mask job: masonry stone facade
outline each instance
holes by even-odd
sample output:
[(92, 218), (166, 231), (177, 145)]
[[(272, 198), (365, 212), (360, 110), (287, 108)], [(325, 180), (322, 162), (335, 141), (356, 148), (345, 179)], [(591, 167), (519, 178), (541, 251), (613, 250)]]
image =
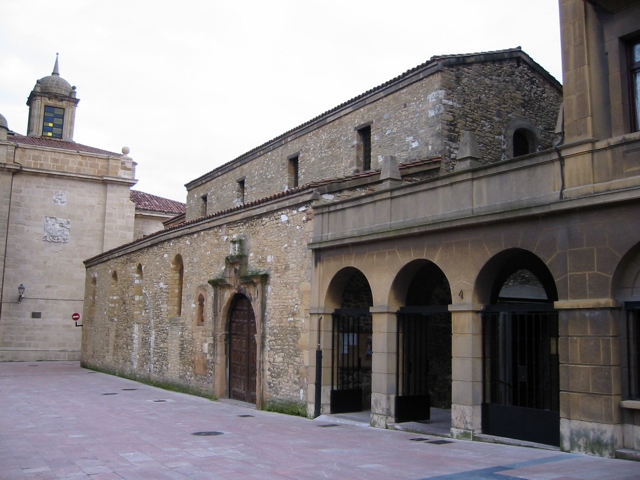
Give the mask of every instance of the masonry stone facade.
[(526, 126), (535, 134), (535, 145), (531, 144), (531, 152), (551, 148), (561, 96), (559, 83), (522, 51), (516, 49), (484, 54), (437, 57), (370, 91), (331, 110), (187, 184), (187, 220), (258, 199), (292, 188), (288, 166), (292, 156), (297, 158), (298, 186), (330, 178), (343, 177), (363, 171), (358, 130), (368, 126), (371, 135), (370, 169), (378, 169), (380, 157), (394, 155), (400, 163), (429, 158), (444, 157), (443, 171), (452, 171), (456, 161), (460, 132), (467, 130), (475, 131), (483, 161), (492, 162), (514, 157), (508, 136), (513, 135), (514, 125)]
[(309, 415), (369, 410), (371, 426), (386, 428), (410, 421), (430, 422), (434, 407), (448, 411), (451, 437), (497, 441), (503, 437), (557, 446), (562, 450), (637, 459), (640, 400), (640, 296), (639, 127), (633, 120), (635, 71), (621, 60), (640, 42), (640, 2), (561, 0), (564, 90), (545, 72), (520, 50), (437, 57), (188, 183), (186, 222), (87, 259), (82, 362), (88, 367), (195, 387), (202, 392)]
[[(131, 241), (138, 212), (138, 205), (130, 200), (130, 187), (135, 184), (135, 163), (128, 155), (128, 148), (123, 148), (123, 153), (116, 153), (76, 143), (73, 139), (75, 111), (79, 101), (75, 88), (60, 76), (57, 58), (52, 74), (37, 81), (27, 103), (30, 109), (29, 121), (26, 137), (10, 130), (6, 119), (0, 114), (0, 253), (0, 299), (0, 361), (76, 360), (80, 357), (81, 331), (72, 320), (72, 315), (83, 311), (85, 269), (81, 260)], [(156, 212), (163, 220), (176, 213)], [(153, 232), (163, 228), (161, 221), (155, 221)], [(25, 290), (21, 295), (18, 289), (21, 284)]]

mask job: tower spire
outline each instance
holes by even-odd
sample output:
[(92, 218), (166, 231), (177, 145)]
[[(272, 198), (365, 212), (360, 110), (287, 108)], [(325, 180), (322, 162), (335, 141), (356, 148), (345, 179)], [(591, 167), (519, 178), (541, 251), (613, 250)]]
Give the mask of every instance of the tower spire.
[(53, 75), (59, 76), (59, 72), (58, 57), (58, 53), (56, 53), (56, 58), (52, 74)]

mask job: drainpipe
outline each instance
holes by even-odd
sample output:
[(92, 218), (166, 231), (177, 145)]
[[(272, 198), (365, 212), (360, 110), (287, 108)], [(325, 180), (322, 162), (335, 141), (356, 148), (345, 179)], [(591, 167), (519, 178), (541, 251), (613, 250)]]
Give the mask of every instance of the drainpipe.
[[(8, 241), (10, 221), (12, 198), (12, 192), (14, 180), (15, 172), (11, 174), (11, 178), (9, 196), (7, 219), (5, 236), (4, 259), (2, 273), (2, 281), (0, 289), (0, 320), (2, 317), (2, 310), (3, 302), (2, 302), (4, 290), (5, 282), (5, 275), (7, 259)], [(13, 163), (20, 166), (20, 172), (22, 168), (22, 165), (16, 162), (16, 154), (18, 147), (17, 143), (14, 148), (13, 159)]]
[(559, 198), (561, 201), (564, 197), (565, 183), (565, 161), (562, 155), (559, 147), (563, 145), (565, 139), (564, 122), (564, 107), (562, 102), (560, 109), (555, 133), (560, 133), (560, 138), (558, 142), (554, 145), (554, 149), (557, 155), (559, 161), (560, 167), (561, 185), (560, 189)]
[(314, 418), (320, 417), (321, 412), (321, 402), (322, 370), (322, 360), (321, 337), (321, 325), (322, 317), (320, 316), (318, 320), (317, 348), (316, 351), (316, 378), (315, 385)]

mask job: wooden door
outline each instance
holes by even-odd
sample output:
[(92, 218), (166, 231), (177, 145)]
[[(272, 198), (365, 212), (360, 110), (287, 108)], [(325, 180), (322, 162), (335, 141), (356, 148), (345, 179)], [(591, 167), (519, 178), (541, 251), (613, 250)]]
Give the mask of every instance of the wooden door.
[(256, 403), (257, 348), (256, 341), (256, 325), (254, 313), (249, 298), (242, 296), (235, 303), (230, 316), (230, 398), (252, 403)]

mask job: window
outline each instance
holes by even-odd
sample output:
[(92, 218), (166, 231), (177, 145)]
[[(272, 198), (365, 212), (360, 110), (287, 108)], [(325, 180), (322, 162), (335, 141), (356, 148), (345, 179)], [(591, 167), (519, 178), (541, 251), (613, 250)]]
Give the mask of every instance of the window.
[(625, 307), (627, 314), (627, 365), (628, 385), (629, 399), (640, 400), (640, 302), (626, 302)]
[(62, 138), (62, 134), (64, 115), (64, 109), (51, 106), (45, 106), (42, 135), (47, 137)]
[(117, 321), (118, 309), (118, 278), (117, 271), (114, 270), (111, 275), (110, 292), (108, 310), (108, 316), (109, 320), (113, 321)]
[(631, 77), (630, 82), (632, 106), (632, 131), (640, 131), (640, 40), (637, 40), (632, 44), (630, 50), (630, 62), (629, 69)]
[(245, 198), (245, 178), (240, 178), (242, 179), (237, 180), (236, 195), (236, 204), (240, 205), (244, 204)]
[(298, 187), (299, 183), (299, 157), (297, 154), (289, 157), (288, 160), (288, 188), (293, 188)]
[(207, 201), (208, 199), (206, 194), (201, 196), (200, 215), (202, 216), (206, 216), (207, 214)]
[(362, 171), (366, 171), (371, 170), (371, 126), (369, 125), (357, 129), (358, 135), (358, 151), (357, 168)]
[(204, 325), (204, 309), (205, 301), (204, 296), (203, 294), (199, 294), (197, 302), (197, 306), (196, 323), (199, 327)]
[(169, 281), (169, 300), (168, 304), (169, 318), (181, 317), (182, 293), (183, 288), (184, 266), (182, 256), (178, 254), (175, 257), (172, 263)]

